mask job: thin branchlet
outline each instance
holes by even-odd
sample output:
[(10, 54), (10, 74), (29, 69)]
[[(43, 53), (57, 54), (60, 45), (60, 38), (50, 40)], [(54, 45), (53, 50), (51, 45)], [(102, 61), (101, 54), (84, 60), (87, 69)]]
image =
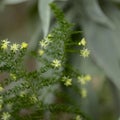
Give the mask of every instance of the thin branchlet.
[[(23, 119), (29, 120), (36, 119), (44, 118), (45, 111), (49, 111), (54, 114), (58, 114), (60, 112), (66, 112), (70, 114), (78, 115), (79, 113), (83, 119), (88, 120), (90, 119), (78, 108), (75, 107), (77, 106), (72, 106), (63, 103), (59, 104), (48, 104), (44, 103), (44, 102), (46, 100), (47, 92), (44, 97), (42, 90), (49, 88), (53, 88), (52, 87), (57, 84), (71, 88), (73, 87), (73, 78), (77, 79), (79, 75), (79, 79), (80, 83), (82, 78), (78, 72), (74, 70), (74, 69), (71, 65), (67, 64), (67, 57), (68, 51), (74, 51), (76, 50), (71, 50), (71, 45), (79, 45), (77, 46), (82, 45), (83, 48), (81, 52), (80, 52), (83, 57), (88, 57), (90, 51), (86, 49), (88, 48), (84, 48), (86, 44), (86, 40), (84, 39), (83, 39), (77, 44), (77, 42), (74, 44), (71, 38), (72, 33), (76, 33), (78, 32), (72, 30), (73, 24), (69, 23), (65, 18), (64, 13), (53, 3), (51, 3), (50, 6), (57, 20), (57, 24), (46, 37), (39, 41), (39, 46), (37, 50), (38, 51), (32, 51), (28, 53), (27, 50), (29, 46), (29, 44), (25, 42), (24, 42), (20, 44), (16, 43), (12, 43), (7, 39), (1, 41), (0, 44), (0, 74), (6, 74), (5, 79), (4, 78), (0, 84), (0, 107), (1, 119), (5, 120), (14, 119), (18, 120)], [(33, 71), (29, 72), (25, 66), (25, 59), (28, 54), (29, 54), (39, 63), (39, 67), (38, 67)], [(51, 93), (56, 94), (55, 93), (57, 89), (56, 89)], [(22, 111), (24, 111), (24, 115), (22, 115)], [(86, 79), (87, 79), (91, 77), (87, 76)], [(85, 75), (84, 78), (85, 80)], [(50, 92), (49, 90), (48, 93)], [(84, 96), (86, 95), (85, 93)]]

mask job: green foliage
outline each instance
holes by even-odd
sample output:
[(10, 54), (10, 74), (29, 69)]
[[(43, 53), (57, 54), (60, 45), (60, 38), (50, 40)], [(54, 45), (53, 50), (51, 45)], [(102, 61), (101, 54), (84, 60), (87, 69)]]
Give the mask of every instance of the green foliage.
[[(33, 23), (37, 23), (36, 28), (32, 27), (33, 31), (29, 46), (28, 52), (24, 53), (27, 55), (30, 53), (33, 58), (37, 61), (37, 70), (29, 72), (23, 69), (25, 67), (23, 63), (19, 62), (21, 67), (21, 75), (26, 79), (27, 77), (31, 79), (32, 83), (34, 80), (34, 85), (38, 84), (37, 83), (34, 78), (38, 79), (40, 84), (39, 86), (41, 89), (38, 95), (43, 97), (45, 102), (46, 104), (46, 98), (49, 102), (49, 105), (51, 102), (51, 106), (54, 102), (52, 95), (61, 103), (70, 104), (74, 105), (80, 108), (90, 116), (94, 120), (105, 120), (107, 119), (112, 120), (120, 118), (120, 101), (119, 95), (120, 73), (119, 59), (120, 57), (119, 41), (120, 21), (120, 0), (57, 0), (53, 0), (64, 10), (64, 15), (60, 13), (60, 17), (58, 14), (57, 17), (58, 21), (57, 28), (53, 29), (50, 34), (53, 38), (48, 39), (54, 39), (49, 45), (46, 39), (49, 35), (48, 34), (54, 26), (56, 22), (52, 15), (50, 17), (50, 10), (48, 5), (52, 0), (37, 0), (33, 2), (26, 0), (0, 0), (0, 10), (10, 5), (20, 3), (24, 6), (23, 4), (30, 3), (32, 7), (30, 8), (34, 16), (29, 17), (29, 20), (33, 19)], [(70, 43), (61, 41), (59, 44), (59, 36), (62, 41), (62, 35), (67, 31), (61, 32), (59, 25), (62, 27), (62, 19), (64, 22), (63, 15), (70, 21), (75, 23), (74, 29), (81, 30), (81, 34), (72, 34), (75, 33), (80, 33), (69, 29), (71, 33), (67, 36), (71, 36), (72, 40), (68, 40)], [(76, 81), (76, 76), (83, 79), (85, 75), (79, 76), (79, 70), (81, 74), (82, 73), (89, 73), (93, 75), (93, 83), (85, 85), (83, 91), (85, 97), (86, 93), (85, 89), (87, 89), (87, 99), (81, 99), (79, 89), (83, 88)], [(88, 46), (91, 52), (90, 58), (86, 60), (78, 55), (73, 52), (79, 52), (83, 54), (87, 53), (79, 50), (76, 40), (81, 39), (81, 36), (85, 36), (87, 39)], [(2, 55), (2, 48), (1, 50), (1, 71), (9, 75), (10, 67), (16, 68), (12, 65), (15, 61), (11, 59), (14, 55), (8, 60), (8, 52)], [(43, 35), (45, 39), (40, 41), (46, 41), (44, 45), (48, 47), (45, 49), (39, 45), (38, 52), (34, 51), (30, 52), (37, 49), (39, 41)], [(15, 88), (16, 93), (19, 91), (26, 89), (30, 90), (30, 86), (26, 86), (25, 88), (23, 84), (23, 88), (19, 86), (20, 90)], [(4, 83), (2, 87), (11, 83), (13, 83), (13, 80), (9, 80), (7, 76), (6, 83)], [(34, 119), (40, 119), (39, 115), (40, 111), (34, 113)], [(56, 112), (50, 119), (59, 119), (60, 113), (57, 117)], [(81, 80), (78, 82), (83, 84), (86, 80), (82, 79), (82, 83)], [(41, 119), (48, 119), (44, 118), (45, 115), (41, 116)], [(76, 118), (76, 120), (80, 119), (79, 114)], [(12, 64), (10, 65), (7, 64), (12, 60)], [(62, 86), (57, 86), (59, 82)], [(53, 33), (59, 28), (58, 32)], [(39, 74), (42, 76), (37, 77), (37, 74)], [(10, 88), (11, 87), (15, 84), (10, 84)], [(59, 53), (54, 54), (56, 50)], [(13, 78), (16, 78), (13, 72)], [(52, 79), (57, 77), (55, 76), (60, 76), (56, 79)], [(17, 84), (21, 84), (22, 79), (20, 77), (21, 82)], [(5, 63), (7, 67), (3, 67)], [(68, 87), (63, 86), (68, 84)], [(62, 48), (58, 50), (57, 47)], [(65, 55), (59, 55), (63, 53)], [(7, 62), (3, 62), (4, 59)], [(78, 70), (74, 70), (75, 67)], [(20, 76), (18, 71), (18, 76)], [(62, 60), (62, 65), (61, 62), (61, 58)], [(38, 20), (38, 16), (40, 17)], [(6, 57), (2, 57), (6, 55)], [(53, 66), (57, 66), (54, 68)], [(16, 71), (16, 69), (12, 69)], [(58, 41), (57, 43), (56, 38)], [(10, 92), (7, 93), (10, 94)]]
[[(88, 75), (80, 75), (72, 66), (67, 63), (67, 53), (71, 51), (71, 47), (75, 44), (71, 39), (71, 35), (75, 32), (72, 29), (73, 25), (66, 21), (63, 14), (59, 8), (57, 8), (55, 4), (50, 4), (51, 8), (53, 11), (57, 19), (57, 25), (46, 37), (39, 41), (39, 48), (35, 51), (27, 51), (28, 44), (24, 42), (21, 44), (15, 44), (17, 43), (11, 44), (7, 39), (1, 41), (0, 56), (0, 70), (1, 74), (6, 73), (6, 78), (1, 82), (0, 91), (0, 114), (1, 119), (6, 120), (32, 120), (45, 119), (46, 117), (55, 116), (62, 112), (72, 114), (71, 119), (75, 119), (75, 115), (80, 115), (84, 120), (90, 120), (80, 109), (77, 105), (72, 105), (68, 102), (68, 99), (60, 98), (62, 97), (56, 99), (62, 99), (57, 101), (54, 100), (50, 103), (45, 102), (46, 96), (42, 96), (45, 89), (51, 88), (55, 85), (59, 84), (62, 88), (64, 85), (69, 88), (75, 87), (78, 93), (80, 99), (87, 96), (87, 91), (85, 88), (81, 89), (79, 85), (85, 84), (92, 78)], [(25, 65), (25, 59), (27, 54), (28, 55), (35, 59), (41, 65), (33, 71), (28, 71)], [(79, 54), (84, 57), (88, 57), (88, 51), (85, 47), (86, 43), (85, 39), (83, 39), (78, 43), (78, 41), (75, 41), (76, 43), (81, 46)], [(56, 95), (60, 93), (65, 93), (59, 87), (53, 91), (55, 97), (55, 91)], [(74, 79), (78, 86), (74, 86)], [(48, 112), (50, 112), (50, 115), (44, 115)]]

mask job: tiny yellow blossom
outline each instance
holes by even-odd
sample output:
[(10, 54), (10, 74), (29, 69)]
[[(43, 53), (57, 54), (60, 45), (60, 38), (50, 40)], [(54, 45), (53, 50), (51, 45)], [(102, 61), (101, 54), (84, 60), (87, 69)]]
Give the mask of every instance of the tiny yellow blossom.
[(49, 38), (47, 38), (40, 41), (40, 46), (45, 49), (49, 44), (51, 42), (47, 39)]
[(82, 119), (80, 115), (77, 115), (75, 120), (82, 120)]
[(52, 38), (52, 35), (50, 34), (48, 34), (47, 38)]
[(9, 120), (11, 116), (8, 112), (3, 112), (2, 117), (1, 119), (4, 120)]
[(24, 49), (28, 47), (28, 44), (26, 42), (22, 42), (21, 47), (21, 49)]
[(87, 96), (87, 90), (84, 88), (82, 88), (81, 91), (81, 96), (82, 98), (86, 98)]
[(15, 74), (11, 73), (10, 72), (10, 77), (14, 80), (18, 79), (17, 78)]
[(7, 44), (7, 45), (10, 44), (10, 40), (9, 42), (8, 39), (4, 39), (6, 40), (1, 40), (1, 42)]
[(69, 78), (69, 76), (67, 77), (65, 76), (63, 77), (62, 77), (61, 81), (64, 82), (64, 85), (68, 86), (72, 85), (72, 80), (73, 79)]
[(66, 79), (70, 78), (65, 76), (63, 77), (62, 77), (61, 81), (65, 82), (66, 80)]
[(89, 56), (90, 52), (89, 50), (85, 48), (86, 49), (80, 50), (80, 55), (84, 57), (85, 58)]
[(38, 53), (41, 57), (44, 53), (44, 50), (40, 49), (39, 48)]
[(18, 51), (19, 46), (20, 45), (15, 43), (12, 45), (11, 46), (10, 50), (12, 50), (14, 52)]
[(0, 112), (2, 109), (2, 104), (0, 104)]
[(56, 68), (61, 67), (61, 61), (57, 59), (56, 59), (52, 61), (51, 65)]
[(33, 94), (30, 98), (30, 100), (32, 103), (36, 103), (38, 100), (36, 96), (34, 95)]
[(5, 50), (8, 48), (8, 45), (3, 43), (1, 46), (2, 49)]
[(40, 45), (42, 48), (46, 48), (48, 45), (48, 43), (43, 39), (44, 40), (40, 41)]
[(10, 44), (10, 40), (9, 42), (8, 39), (0, 41), (2, 42), (1, 47), (4, 51), (5, 50), (7, 49), (9, 44)]
[(83, 85), (84, 85), (89, 81), (91, 80), (91, 76), (87, 74), (88, 75), (82, 75), (77, 77), (78, 81), (79, 82)]
[(25, 94), (25, 91), (21, 91), (19, 95), (20, 95), (21, 98), (25, 96), (26, 92)]
[(77, 80), (78, 78), (78, 82), (79, 82), (83, 85), (87, 84), (86, 83), (85, 77), (82, 75), (83, 76), (78, 76)]
[(51, 39), (48, 39), (52, 37), (52, 35), (50, 33), (48, 36), (39, 42), (39, 43), (41, 47), (42, 48), (46, 49), (46, 48), (49, 44), (51, 41), (52, 43)]
[(86, 41), (85, 38), (81, 38), (83, 39), (78, 43), (78, 45), (82, 45), (85, 46), (86, 45)]
[(64, 84), (64, 85), (69, 86), (73, 85), (72, 84), (72, 79), (68, 78), (68, 80), (67, 78)]
[(87, 75), (86, 74), (84, 78), (86, 81), (90, 81), (92, 79), (90, 75), (88, 74)]
[(3, 88), (0, 84), (0, 92), (4, 91), (3, 90)]

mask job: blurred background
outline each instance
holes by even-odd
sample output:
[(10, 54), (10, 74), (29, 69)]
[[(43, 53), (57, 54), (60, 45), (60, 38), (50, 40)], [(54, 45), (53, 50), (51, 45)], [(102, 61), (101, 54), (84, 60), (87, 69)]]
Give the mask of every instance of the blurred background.
[(82, 102), (82, 109), (94, 120), (120, 120), (119, 115), (120, 117), (120, 0), (0, 0), (0, 40), (7, 38), (11, 41), (19, 43), (23, 41), (29, 42), (29, 49), (32, 50), (36, 49), (38, 41), (39, 40), (44, 37), (48, 34), (55, 23), (55, 21), (52, 15), (49, 7), (49, 3), (55, 1), (60, 8), (64, 11), (65, 16), (67, 20), (75, 24), (74, 30), (82, 31), (82, 34), (73, 36), (73, 40), (78, 40), (83, 36), (86, 38), (91, 54), (89, 58), (85, 59), (82, 58), (77, 55), (71, 54), (69, 57), (71, 64), (72, 64), (83, 73), (89, 73), (92, 77), (92, 82), (86, 86), (88, 93), (87, 99), (83, 99), (82, 101), (76, 100), (77, 103)]

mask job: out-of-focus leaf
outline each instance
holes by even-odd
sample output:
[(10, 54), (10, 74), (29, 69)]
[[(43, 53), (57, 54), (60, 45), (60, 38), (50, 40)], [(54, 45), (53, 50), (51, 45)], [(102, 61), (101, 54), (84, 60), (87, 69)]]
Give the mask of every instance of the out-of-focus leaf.
[(7, 4), (18, 4), (29, 0), (4, 0), (4, 3)]
[(42, 32), (40, 25), (42, 24), (38, 24), (38, 28), (37, 26), (36, 29), (32, 36), (30, 41), (29, 44), (29, 51), (33, 50), (33, 51), (37, 48), (38, 42), (40, 38), (41, 30)]
[[(104, 5), (105, 15), (106, 13), (108, 17), (109, 16), (114, 26), (115, 27), (109, 27), (106, 26), (106, 22), (103, 23), (105, 24), (99, 24), (99, 23), (94, 21), (89, 15), (88, 17), (87, 9), (85, 12), (84, 10), (81, 18), (82, 20), (80, 24), (82, 25), (85, 36), (88, 42), (89, 50), (90, 48), (91, 52), (99, 66), (100, 66), (111, 79), (120, 91), (120, 46), (119, 48), (120, 42), (120, 33), (119, 35), (120, 27), (120, 15), (117, 13), (120, 13), (120, 12), (111, 2), (107, 1), (105, 1)], [(75, 5), (79, 5), (79, 8), (81, 5), (78, 0), (77, 4)], [(86, 9), (85, 6), (85, 4), (82, 4), (83, 8)], [(101, 18), (102, 20), (102, 15)], [(99, 14), (98, 12), (97, 14)]]
[[(99, 106), (97, 94), (98, 91), (92, 86), (94, 86), (93, 83), (93, 79), (92, 82), (90, 82), (86, 85), (84, 87), (88, 92), (87, 98), (83, 98), (81, 101), (81, 106), (79, 106), (83, 108), (81, 109), (86, 112), (91, 119), (96, 120), (96, 119), (99, 120)], [(76, 56), (77, 55), (72, 55), (71, 60), (72, 63), (74, 67), (78, 69), (80, 73), (91, 74), (89, 75), (94, 75), (94, 76), (99, 74), (100, 77), (100, 73), (103, 78), (104, 74), (105, 73), (102, 73), (100, 69), (98, 68), (100, 67), (95, 66), (90, 59), (91, 58), (85, 59), (80, 57), (80, 55)], [(101, 85), (104, 82), (102, 81), (101, 83), (98, 81)], [(78, 101), (75, 101), (79, 103), (79, 99)], [(101, 86), (100, 84), (99, 87)]]
[(89, 74), (92, 76), (92, 83), (94, 88), (96, 92), (99, 92), (101, 88), (102, 87), (105, 80), (105, 76), (106, 78), (104, 71), (101, 69), (100, 68), (97, 64), (96, 66), (96, 64), (93, 60), (93, 59), (89, 57), (90, 58), (86, 59), (82, 58), (80, 64), (80, 68), (79, 68), (82, 73)]
[(110, 27), (114, 27), (113, 26), (111, 22), (103, 12), (101, 9), (101, 8), (98, 3), (98, 0), (81, 0), (81, 4), (82, 3), (84, 7), (83, 6), (85, 13), (86, 11), (86, 14), (89, 18), (95, 22), (99, 22), (98, 23), (106, 25)]
[(49, 4), (54, 0), (38, 0), (38, 5), (39, 15), (41, 20), (43, 32), (44, 37), (48, 34), (50, 23), (50, 16), (51, 18), (50, 13), (50, 9)]

